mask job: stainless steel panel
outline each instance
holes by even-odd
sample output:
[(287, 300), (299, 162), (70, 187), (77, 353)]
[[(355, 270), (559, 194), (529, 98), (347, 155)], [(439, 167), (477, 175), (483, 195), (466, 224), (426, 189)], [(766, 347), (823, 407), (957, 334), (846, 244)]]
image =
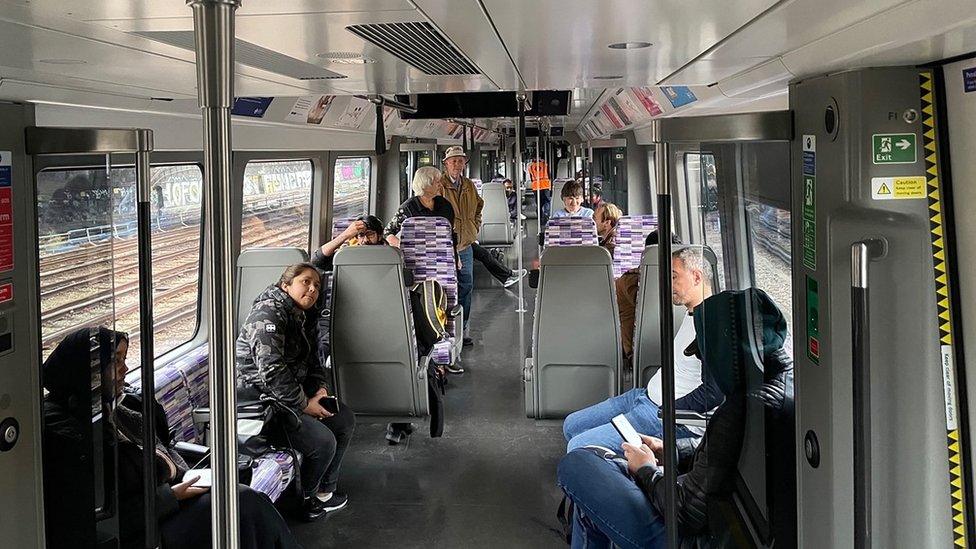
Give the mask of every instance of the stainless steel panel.
[(666, 118), (653, 120), (652, 137), (653, 142), (680, 143), (754, 141), (789, 141), (793, 135), (792, 113), (788, 111), (772, 111), (766, 112), (679, 118)]
[(31, 155), (56, 154), (99, 154), (149, 151), (153, 150), (153, 138), (151, 130), (137, 129), (35, 127), (26, 128), (26, 141), (27, 153)]

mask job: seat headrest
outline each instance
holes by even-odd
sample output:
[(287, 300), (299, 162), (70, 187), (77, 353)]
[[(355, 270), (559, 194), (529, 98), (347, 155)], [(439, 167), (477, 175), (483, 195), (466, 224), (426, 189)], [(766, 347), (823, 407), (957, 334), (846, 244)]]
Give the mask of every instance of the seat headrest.
[(550, 219), (545, 230), (545, 246), (571, 246), (598, 245), (598, 240), (595, 223), (592, 218), (584, 217), (562, 217)]
[(331, 238), (335, 238), (350, 226), (356, 219), (356, 217), (343, 217), (339, 218), (335, 218), (333, 221), (332, 230), (332, 234)]
[(554, 246), (546, 249), (541, 256), (540, 262), (543, 267), (548, 266), (581, 266), (585, 265), (592, 266), (609, 266), (613, 263), (609, 253), (605, 248), (595, 245), (588, 245), (584, 246), (572, 246), (568, 247), (558, 246)]
[(648, 234), (657, 228), (657, 216), (653, 215), (622, 216), (618, 222), (616, 244), (613, 256), (614, 276), (618, 277), (628, 270), (639, 267), (645, 247), (644, 243)]
[(348, 246), (341, 249), (336, 253), (334, 260), (334, 266), (370, 265), (403, 265), (403, 253), (397, 248), (392, 246), (380, 245), (373, 246)]

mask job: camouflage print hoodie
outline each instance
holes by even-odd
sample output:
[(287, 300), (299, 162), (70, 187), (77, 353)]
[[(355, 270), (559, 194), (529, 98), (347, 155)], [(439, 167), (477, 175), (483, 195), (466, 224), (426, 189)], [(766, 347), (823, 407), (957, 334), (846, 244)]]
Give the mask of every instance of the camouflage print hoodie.
[(256, 298), (252, 309), (242, 326), (236, 345), (236, 363), (238, 384), (239, 388), (251, 388), (300, 413), (307, 406), (308, 396), (326, 385), (326, 372), (319, 362), (316, 348), (317, 336), (314, 315), (308, 315), (312, 320), (306, 322), (306, 312), (296, 305), (289, 295), (277, 285), (271, 285)]

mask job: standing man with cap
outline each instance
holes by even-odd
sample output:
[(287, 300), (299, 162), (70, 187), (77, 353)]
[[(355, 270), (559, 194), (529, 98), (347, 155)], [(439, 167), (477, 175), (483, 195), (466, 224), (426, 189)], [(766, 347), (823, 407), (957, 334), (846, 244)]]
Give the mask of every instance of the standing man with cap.
[[(461, 263), (459, 273), (459, 300), (464, 310), (464, 325), (466, 334), (471, 311), (471, 296), (473, 289), (473, 251), (471, 246), (477, 239), (482, 223), (482, 212), (484, 203), (471, 180), (464, 176), (464, 171), (468, 157), (461, 146), (451, 146), (446, 151), (443, 161), (444, 173), (441, 179), (442, 189), (441, 193), (452, 205), (455, 213), (454, 230), (457, 236), (457, 246), (459, 259)], [(467, 346), (472, 344), (471, 337), (465, 337), (463, 344)]]

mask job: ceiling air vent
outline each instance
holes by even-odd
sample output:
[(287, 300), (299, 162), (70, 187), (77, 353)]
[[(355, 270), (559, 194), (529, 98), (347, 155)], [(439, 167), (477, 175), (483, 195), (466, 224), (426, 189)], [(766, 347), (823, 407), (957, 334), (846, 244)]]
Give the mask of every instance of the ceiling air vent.
[[(344, 75), (248, 42), (240, 39), (235, 39), (235, 59), (237, 63), (290, 77), (299, 80), (326, 80), (347, 78)], [(193, 31), (136, 31), (134, 34), (173, 46), (192, 51), (195, 50)]]
[(398, 23), (388, 23), (352, 25), (345, 28), (365, 40), (381, 48), (401, 60), (429, 75), (474, 75), (481, 74), (477, 67), (471, 62), (428, 22), (402, 22)]

